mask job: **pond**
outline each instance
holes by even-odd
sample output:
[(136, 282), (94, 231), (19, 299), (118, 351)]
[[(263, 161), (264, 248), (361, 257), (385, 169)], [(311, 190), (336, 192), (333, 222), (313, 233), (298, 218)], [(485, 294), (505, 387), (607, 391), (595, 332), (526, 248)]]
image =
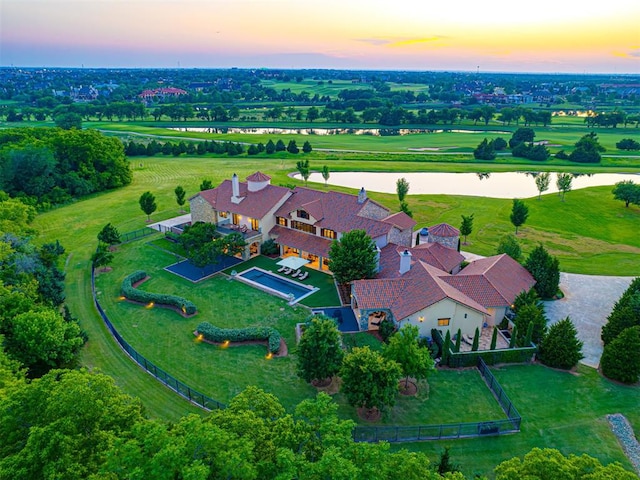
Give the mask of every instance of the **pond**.
[(423, 134), (451, 132), (455, 133), (478, 134), (500, 134), (509, 135), (513, 132), (506, 131), (490, 130), (456, 129), (452, 128), (435, 129), (419, 128), (339, 128), (308, 128), (248, 127), (173, 127), (169, 130), (184, 132), (210, 133), (213, 134), (271, 134), (275, 135), (286, 134), (315, 135), (339, 135), (344, 134), (359, 135), (382, 136), (401, 136), (413, 134)]
[[(537, 196), (538, 192), (535, 181), (536, 172), (462, 173), (424, 172), (400, 173), (378, 172), (331, 172), (328, 184), (347, 187), (385, 193), (396, 193), (396, 181), (400, 178), (405, 178), (410, 184), (409, 194), (442, 194), (476, 196), (498, 198), (528, 198)], [(596, 186), (611, 185), (624, 180), (630, 180), (640, 184), (640, 174), (596, 173), (598, 174), (573, 174), (572, 190)], [(556, 186), (557, 173), (551, 173), (549, 189), (544, 194), (559, 192)], [(321, 173), (312, 173), (309, 180), (313, 182), (325, 183)], [(300, 178), (300, 174), (295, 174), (295, 178)]]

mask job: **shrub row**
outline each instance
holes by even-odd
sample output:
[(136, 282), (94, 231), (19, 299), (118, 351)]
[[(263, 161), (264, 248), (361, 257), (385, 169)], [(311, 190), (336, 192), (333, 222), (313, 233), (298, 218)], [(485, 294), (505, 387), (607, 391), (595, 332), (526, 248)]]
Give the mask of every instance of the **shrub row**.
[(173, 306), (179, 308), (188, 315), (196, 314), (196, 306), (190, 301), (178, 296), (153, 293), (140, 290), (133, 287), (133, 284), (142, 280), (147, 276), (145, 271), (138, 270), (127, 276), (123, 281), (121, 287), (121, 294), (128, 299), (143, 303), (148, 303), (152, 302), (157, 304)]
[(213, 342), (220, 343), (227, 341), (233, 342), (254, 341), (259, 341), (268, 340), (268, 351), (272, 353), (277, 353), (280, 347), (281, 335), (276, 329), (269, 327), (252, 327), (229, 329), (225, 329), (217, 327), (207, 322), (201, 322), (197, 327), (197, 332), (203, 335), (205, 339)]

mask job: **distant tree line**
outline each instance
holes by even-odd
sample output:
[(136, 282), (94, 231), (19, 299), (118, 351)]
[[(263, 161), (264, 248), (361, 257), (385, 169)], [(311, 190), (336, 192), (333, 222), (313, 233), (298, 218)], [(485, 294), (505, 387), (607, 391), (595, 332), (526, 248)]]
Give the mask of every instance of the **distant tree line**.
[(123, 186), (131, 183), (132, 175), (121, 143), (118, 139), (105, 136), (94, 130), (88, 130), (49, 128), (17, 128), (0, 131), (0, 189), (6, 192), (12, 197), (19, 197), (28, 203), (42, 208), (52, 204), (59, 204), (92, 193)]
[[(124, 144), (125, 153), (127, 157), (164, 155), (180, 156), (181, 154), (194, 155), (204, 155), (208, 154), (236, 156), (245, 153), (245, 147), (242, 143), (210, 141), (206, 140), (201, 142), (187, 142), (183, 141), (175, 142), (169, 141), (163, 142), (159, 142), (154, 139), (149, 142), (138, 142), (131, 140)], [(266, 145), (261, 142), (257, 144), (250, 144), (246, 150), (247, 155), (256, 155), (262, 153), (271, 154), (285, 151), (289, 153), (296, 154), (301, 152), (295, 140), (290, 140), (286, 145), (282, 139), (279, 139), (275, 142), (269, 140)], [(306, 140), (301, 150), (305, 153), (312, 152), (312, 145)]]

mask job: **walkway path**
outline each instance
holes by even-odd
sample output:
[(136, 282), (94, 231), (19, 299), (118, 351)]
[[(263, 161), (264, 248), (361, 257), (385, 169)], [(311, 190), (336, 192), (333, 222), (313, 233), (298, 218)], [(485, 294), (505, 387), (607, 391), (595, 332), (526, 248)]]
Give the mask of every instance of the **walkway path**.
[[(612, 310), (615, 303), (630, 284), (634, 277), (621, 277), (574, 274), (561, 272), (560, 277), (560, 288), (564, 294), (564, 299), (544, 302), (545, 312), (549, 320), (548, 325), (551, 325), (569, 316), (574, 324), (578, 333), (578, 337), (583, 343), (582, 353), (584, 357), (580, 362), (594, 368), (598, 368), (603, 348), (600, 336), (602, 326), (606, 323), (608, 316)], [(469, 262), (483, 257), (467, 252), (461, 252)]]

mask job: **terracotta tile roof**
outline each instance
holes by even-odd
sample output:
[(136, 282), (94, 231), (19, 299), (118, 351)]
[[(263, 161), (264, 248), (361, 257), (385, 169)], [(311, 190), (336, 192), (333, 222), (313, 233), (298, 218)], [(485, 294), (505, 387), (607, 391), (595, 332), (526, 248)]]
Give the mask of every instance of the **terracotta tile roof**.
[(271, 180), (271, 177), (259, 171), (258, 171), (246, 177), (247, 182), (248, 181), (257, 182), (263, 182)]
[(478, 311), (484, 314), (488, 314), (487, 310), (475, 301), (449, 285), (439, 275), (447, 276), (448, 274), (426, 264), (422, 262), (416, 262), (410, 271), (399, 277), (393, 278), (380, 278), (372, 280), (362, 280), (354, 281), (352, 285), (352, 291), (357, 300), (359, 308), (366, 309), (374, 309), (387, 308), (391, 310), (396, 320), (401, 320), (421, 310), (448, 298), (453, 301)]
[(479, 259), (471, 263), (456, 275), (443, 278), (446, 282), (487, 307), (507, 306), (512, 304), (516, 296), (523, 291), (528, 291), (535, 285), (535, 281), (529, 272), (517, 262), (505, 254)]
[(395, 278), (399, 276), (399, 272), (400, 258), (399, 254), (405, 250), (409, 250), (412, 255), (412, 265), (419, 261), (424, 262), (446, 272), (453, 270), (456, 267), (464, 260), (464, 256), (455, 250), (443, 246), (437, 243), (430, 243), (428, 244), (422, 244), (413, 248), (408, 248), (394, 244), (389, 244), (381, 249), (380, 258), (380, 270), (376, 278)]
[(245, 197), (242, 201), (236, 204), (231, 201), (232, 193), (232, 184), (231, 180), (224, 180), (219, 186), (213, 189), (203, 191), (190, 198), (194, 198), (199, 195), (210, 204), (215, 210), (222, 211), (226, 211), (259, 219), (263, 218), (272, 208), (289, 195), (291, 191), (287, 188), (272, 185), (268, 185), (256, 192), (252, 192), (248, 191), (247, 182), (239, 182), (240, 197)]
[(392, 224), (362, 216), (361, 212), (370, 200), (366, 199), (364, 203), (359, 204), (357, 196), (333, 191), (323, 192), (302, 187), (296, 187), (291, 196), (276, 213), (277, 216), (291, 218), (291, 212), (301, 209), (307, 210), (309, 214), (317, 220), (315, 227), (326, 228), (342, 233), (357, 229), (363, 229), (373, 238), (385, 235), (393, 228)]
[(381, 220), (384, 222), (389, 223), (403, 230), (409, 229), (413, 229), (417, 223), (416, 221), (404, 212), (397, 212)]
[(309, 234), (277, 225), (269, 231), (269, 235), (274, 238), (279, 244), (288, 246), (320, 256), (327, 258), (332, 241), (328, 239)]
[(460, 231), (456, 228), (446, 223), (442, 223), (432, 226), (428, 227), (429, 234), (441, 237), (454, 237), (460, 235)]

